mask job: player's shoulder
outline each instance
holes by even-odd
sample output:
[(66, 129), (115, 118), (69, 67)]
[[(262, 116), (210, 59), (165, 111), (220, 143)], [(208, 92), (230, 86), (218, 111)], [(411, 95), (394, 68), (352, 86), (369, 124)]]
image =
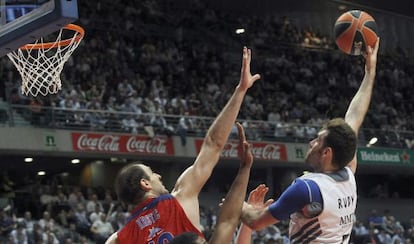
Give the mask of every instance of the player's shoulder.
[(320, 192), (318, 184), (314, 181), (315, 180), (299, 177), (301, 178), (298, 178), (290, 185), (288, 189), (285, 193), (288, 196), (296, 197), (294, 198), (302, 197), (307, 200), (307, 198), (311, 192)]
[(304, 178), (300, 177), (302, 178), (297, 178), (294, 183), (295, 187), (299, 189), (302, 189), (302, 191), (307, 192), (311, 189), (314, 189), (319, 188), (317, 183), (316, 182), (313, 178)]
[(309, 173), (305, 174), (298, 178), (298, 179), (302, 179), (313, 180), (318, 182), (320, 180), (325, 180), (339, 182), (343, 182), (347, 181), (351, 178), (354, 177), (353, 171), (347, 166), (335, 172), (323, 173)]

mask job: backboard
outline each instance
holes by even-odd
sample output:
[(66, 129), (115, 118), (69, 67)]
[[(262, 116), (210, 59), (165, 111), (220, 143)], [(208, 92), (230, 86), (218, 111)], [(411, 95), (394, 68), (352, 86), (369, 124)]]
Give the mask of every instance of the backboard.
[(33, 42), (41, 37), (44, 37), (51, 33), (56, 32), (68, 24), (78, 20), (78, 13), (77, 0), (0, 0), (0, 57), (22, 46)]

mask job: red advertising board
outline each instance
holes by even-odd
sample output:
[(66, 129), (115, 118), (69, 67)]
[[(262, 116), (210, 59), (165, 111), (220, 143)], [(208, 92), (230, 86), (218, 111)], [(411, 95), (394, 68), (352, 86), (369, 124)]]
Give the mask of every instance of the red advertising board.
[[(285, 144), (275, 143), (250, 142), (252, 146), (251, 148), (253, 155), (255, 159), (266, 160), (274, 160), (287, 161), (287, 152)], [(225, 158), (237, 158), (238, 148), (238, 141), (229, 141), (224, 147), (221, 156)], [(202, 139), (196, 139), (195, 142), (197, 153), (200, 151), (203, 141)]]
[(73, 150), (76, 151), (92, 152), (113, 153), (127, 153), (150, 154), (174, 156), (174, 149), (172, 140), (167, 137), (156, 137), (152, 138), (144, 136), (124, 135), (103, 134), (97, 133), (71, 133)]

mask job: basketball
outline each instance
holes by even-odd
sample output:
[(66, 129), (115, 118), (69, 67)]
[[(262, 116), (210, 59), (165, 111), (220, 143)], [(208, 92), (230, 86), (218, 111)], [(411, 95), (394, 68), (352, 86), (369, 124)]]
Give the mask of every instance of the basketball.
[(374, 47), (377, 39), (377, 26), (375, 21), (373, 17), (363, 11), (357, 10), (351, 10), (341, 15), (336, 21), (334, 27), (334, 35), (335, 41), (339, 49), (348, 54), (353, 55), (359, 55), (365, 52), (368, 46)]

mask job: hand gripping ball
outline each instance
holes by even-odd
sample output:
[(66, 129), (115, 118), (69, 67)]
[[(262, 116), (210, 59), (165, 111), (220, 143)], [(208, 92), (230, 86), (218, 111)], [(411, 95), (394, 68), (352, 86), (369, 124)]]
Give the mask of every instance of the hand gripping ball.
[(363, 11), (357, 10), (351, 10), (341, 15), (336, 21), (334, 27), (334, 37), (337, 45), (339, 49), (348, 54), (353, 55), (359, 55), (363, 53), (367, 50), (367, 46), (374, 47), (377, 39), (377, 26), (375, 21), (373, 17)]

